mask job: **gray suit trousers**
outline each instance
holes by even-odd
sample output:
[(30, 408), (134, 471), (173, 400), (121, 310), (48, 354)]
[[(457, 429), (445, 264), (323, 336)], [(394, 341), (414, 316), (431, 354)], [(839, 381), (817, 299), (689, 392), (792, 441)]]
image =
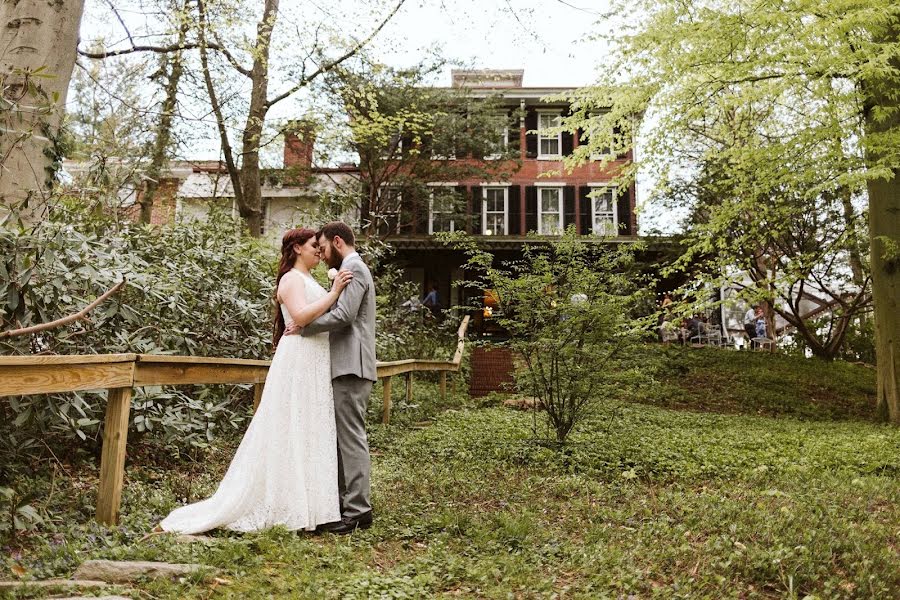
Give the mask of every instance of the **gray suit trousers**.
[(371, 510), (370, 493), (370, 476), (371, 464), (365, 423), (369, 397), (374, 382), (352, 375), (342, 375), (332, 380), (334, 398), (338, 454), (338, 477), (341, 511), (343, 517), (355, 518)]

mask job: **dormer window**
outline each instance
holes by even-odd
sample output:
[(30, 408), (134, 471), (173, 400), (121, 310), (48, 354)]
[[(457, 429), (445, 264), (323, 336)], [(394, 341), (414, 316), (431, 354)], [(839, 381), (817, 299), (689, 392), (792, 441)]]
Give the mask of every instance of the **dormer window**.
[(558, 112), (540, 112), (538, 115), (538, 158), (549, 159), (557, 159), (561, 157), (562, 137), (562, 133), (549, 131), (550, 130), (561, 126), (561, 117)]

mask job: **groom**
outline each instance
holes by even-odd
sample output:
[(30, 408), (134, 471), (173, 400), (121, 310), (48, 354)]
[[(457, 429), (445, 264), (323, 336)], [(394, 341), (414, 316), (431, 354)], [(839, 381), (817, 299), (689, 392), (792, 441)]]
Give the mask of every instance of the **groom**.
[(321, 256), (330, 267), (350, 270), (354, 277), (332, 309), (302, 329), (299, 334), (306, 336), (330, 331), (330, 350), (338, 451), (338, 477), (342, 517), (340, 521), (321, 526), (320, 530), (341, 534), (345, 534), (372, 526), (373, 515), (370, 500), (370, 458), (365, 423), (369, 395), (376, 380), (375, 335), (375, 289), (370, 271), (355, 250), (355, 241), (353, 231), (343, 222), (329, 222), (316, 234)]

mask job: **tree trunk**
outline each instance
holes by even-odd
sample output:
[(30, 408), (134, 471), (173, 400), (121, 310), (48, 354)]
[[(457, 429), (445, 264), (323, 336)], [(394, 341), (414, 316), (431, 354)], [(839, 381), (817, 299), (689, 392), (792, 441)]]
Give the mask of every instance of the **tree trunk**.
[(852, 281), (858, 288), (862, 288), (865, 284), (865, 275), (861, 258), (861, 252), (856, 234), (857, 229), (856, 220), (852, 203), (852, 191), (847, 185), (840, 186), (839, 193), (843, 211), (843, 216), (846, 228), (852, 232), (853, 237), (851, 245), (849, 247), (849, 264), (851, 269)]
[(251, 83), (251, 92), (250, 105), (242, 139), (242, 160), (240, 176), (243, 198), (238, 204), (240, 215), (246, 222), (250, 235), (257, 237), (261, 235), (262, 206), (259, 149), (268, 108), (267, 93), (268, 95), (269, 60), (272, 33), (277, 17), (279, 0), (266, 0), (262, 17), (257, 27), (257, 38), (253, 55), (254, 60), (250, 75)]
[[(84, 1), (48, 2), (44, 0), (4, 0), (0, 6), (0, 93), (0, 211), (5, 212), (9, 207), (27, 201), (27, 215), (36, 220), (44, 216), (47, 209), (48, 194), (59, 162), (58, 134), (70, 80), (76, 57), (76, 51)], [(40, 69), (38, 76), (32, 75)]]
[[(147, 184), (140, 202), (140, 222), (145, 223), (150, 223), (155, 195), (160, 183), (160, 178), (168, 157), (167, 153), (171, 140), (171, 130), (174, 113), (177, 106), (177, 96), (180, 80), (183, 73), (183, 61), (182, 50), (177, 50), (168, 61), (168, 71), (164, 97), (150, 161), (147, 172)], [(179, 46), (183, 46), (187, 35), (189, 19), (183, 18), (181, 26), (179, 30), (177, 42)], [(187, 11), (187, 1), (181, 10)]]
[[(900, 301), (900, 208), (900, 166), (893, 164), (888, 178), (868, 180), (872, 291), (873, 289), (877, 374), (877, 407), (879, 414), (896, 424), (900, 424)], [(877, 77), (880, 69), (872, 79), (864, 82), (864, 89), (868, 95), (865, 112), (867, 135), (872, 136), (884, 136), (888, 131), (900, 132), (900, 102), (889, 76)], [(874, 39), (884, 44), (896, 44), (898, 40), (898, 24), (890, 24), (884, 32), (878, 32)], [(896, 56), (890, 60), (890, 66), (896, 73), (900, 68), (900, 60)], [(869, 158), (874, 165), (883, 156), (875, 151), (870, 151)], [(889, 115), (878, 119), (874, 107), (879, 107)]]

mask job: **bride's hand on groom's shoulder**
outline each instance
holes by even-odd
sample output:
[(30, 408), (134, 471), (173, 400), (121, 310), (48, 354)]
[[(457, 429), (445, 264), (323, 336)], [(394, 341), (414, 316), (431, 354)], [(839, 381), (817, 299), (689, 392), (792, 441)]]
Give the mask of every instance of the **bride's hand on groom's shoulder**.
[(341, 269), (334, 278), (333, 287), (332, 289), (340, 292), (351, 282), (353, 278), (353, 273), (346, 269)]

